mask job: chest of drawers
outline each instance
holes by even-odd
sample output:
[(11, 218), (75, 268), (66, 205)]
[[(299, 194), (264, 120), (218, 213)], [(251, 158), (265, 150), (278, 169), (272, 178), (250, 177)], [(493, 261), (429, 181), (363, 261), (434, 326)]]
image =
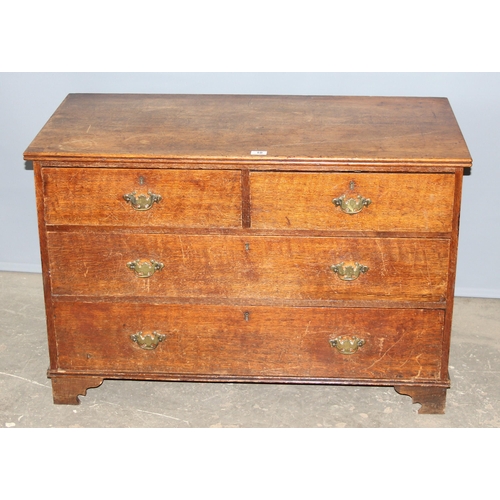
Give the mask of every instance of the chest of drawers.
[(54, 403), (77, 404), (88, 388), (100, 385), (104, 379), (366, 385), (389, 385), (421, 404), (420, 413), (443, 413), (449, 383), (448, 368), (462, 178), (472, 161), (447, 99), (440, 98), (271, 96), (69, 94), (23, 155), (34, 164), (50, 361)]

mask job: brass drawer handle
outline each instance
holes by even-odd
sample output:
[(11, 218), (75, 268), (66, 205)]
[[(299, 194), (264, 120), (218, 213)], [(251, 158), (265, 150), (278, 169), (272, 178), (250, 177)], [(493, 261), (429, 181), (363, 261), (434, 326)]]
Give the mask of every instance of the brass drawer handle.
[(137, 260), (127, 263), (127, 267), (133, 271), (134, 271), (137, 276), (141, 278), (147, 278), (153, 275), (155, 271), (159, 271), (163, 269), (164, 265), (163, 263), (157, 262), (154, 260), (149, 260), (151, 261), (137, 259)]
[(145, 211), (151, 209), (154, 203), (157, 203), (162, 200), (162, 196), (148, 192), (148, 196), (143, 194), (136, 196), (136, 191), (128, 194), (123, 195), (124, 200), (131, 204), (133, 209), (139, 211)]
[(340, 353), (348, 355), (353, 354), (357, 351), (359, 347), (363, 346), (366, 341), (355, 336), (343, 335), (329, 341), (331, 346), (336, 348)]
[(141, 331), (134, 334), (130, 336), (132, 341), (137, 343), (141, 349), (148, 350), (152, 350), (156, 348), (160, 342), (164, 341), (167, 335), (162, 334), (158, 334), (155, 330), (150, 334), (143, 335), (142, 331)]
[(338, 275), (341, 280), (346, 281), (351, 281), (355, 280), (359, 277), (361, 273), (366, 273), (369, 269), (367, 266), (359, 264), (358, 262), (354, 262), (354, 266), (350, 265), (344, 267), (344, 262), (331, 266), (332, 271)]
[(346, 200), (344, 194), (338, 198), (334, 198), (332, 201), (335, 206), (339, 206), (343, 212), (350, 215), (358, 213), (362, 211), (364, 207), (369, 207), (367, 206), (371, 204), (371, 200), (358, 195), (357, 199), (353, 198)]

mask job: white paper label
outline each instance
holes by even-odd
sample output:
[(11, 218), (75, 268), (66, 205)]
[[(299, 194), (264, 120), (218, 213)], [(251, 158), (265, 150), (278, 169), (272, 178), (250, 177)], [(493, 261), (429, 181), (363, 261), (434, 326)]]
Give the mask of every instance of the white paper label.
[(251, 151), (250, 155), (267, 155), (267, 151)]

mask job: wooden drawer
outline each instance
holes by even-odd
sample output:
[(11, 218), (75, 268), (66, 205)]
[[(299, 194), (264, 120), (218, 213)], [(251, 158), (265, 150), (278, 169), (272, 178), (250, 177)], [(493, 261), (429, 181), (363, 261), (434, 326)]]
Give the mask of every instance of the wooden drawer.
[[(238, 298), (261, 300), (322, 301), (343, 300), (444, 301), (447, 289), (450, 241), (443, 239), (399, 238), (298, 238), (145, 234), (108, 234), (80, 232), (48, 232), (49, 261), (51, 270), (52, 292), (57, 295), (116, 296), (166, 296), (176, 298), (218, 299), (223, 300)], [(147, 262), (154, 261), (164, 266), (147, 278), (140, 277), (126, 265), (137, 260)], [(349, 267), (354, 270), (356, 263), (369, 269), (360, 270), (357, 279), (349, 280)], [(336, 273), (331, 266), (338, 266)]]
[[(101, 373), (126, 372), (183, 374), (270, 377), (339, 378), (363, 379), (367, 378), (419, 380), (439, 378), (441, 364), (444, 311), (411, 309), (359, 309), (192, 306), (129, 303), (125, 304), (105, 303), (55, 302), (55, 317), (58, 357), (58, 369)], [(345, 354), (330, 342), (345, 336), (356, 337), (365, 343), (351, 354)], [(154, 333), (166, 336), (151, 350), (144, 349), (130, 337), (141, 331), (145, 339)]]
[[(251, 206), (252, 228), (265, 229), (351, 230), (367, 231), (448, 232), (452, 231), (452, 221), (455, 179), (453, 174), (330, 173), (286, 173), (252, 172), (250, 176)], [(335, 205), (333, 200), (343, 197), (345, 202), (353, 200), (352, 210), (362, 210), (354, 214), (344, 212), (341, 205)], [(358, 196), (371, 201), (368, 205), (358, 204)]]
[[(42, 172), (45, 210), (45, 220), (47, 224), (105, 226), (151, 227), (158, 226), (181, 227), (241, 227), (241, 175), (239, 171), (193, 170), (124, 169), (79, 168), (44, 168)], [(153, 203), (147, 193), (161, 195), (161, 200)], [(135, 194), (135, 205), (130, 195), (130, 201), (125, 201), (124, 196)], [(145, 195), (144, 201), (139, 199), (139, 195)]]

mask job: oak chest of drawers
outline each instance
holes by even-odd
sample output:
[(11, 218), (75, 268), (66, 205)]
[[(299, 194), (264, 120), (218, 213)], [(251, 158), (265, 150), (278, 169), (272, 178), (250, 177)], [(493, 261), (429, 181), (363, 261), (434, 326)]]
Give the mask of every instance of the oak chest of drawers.
[(472, 161), (447, 99), (442, 98), (271, 96), (69, 94), (25, 152), (25, 159), (34, 161), (50, 358), (54, 403), (78, 404), (78, 396), (108, 379), (367, 385), (389, 385), (421, 404), (420, 413), (443, 413), (449, 380), (448, 368), (462, 178)]

